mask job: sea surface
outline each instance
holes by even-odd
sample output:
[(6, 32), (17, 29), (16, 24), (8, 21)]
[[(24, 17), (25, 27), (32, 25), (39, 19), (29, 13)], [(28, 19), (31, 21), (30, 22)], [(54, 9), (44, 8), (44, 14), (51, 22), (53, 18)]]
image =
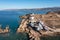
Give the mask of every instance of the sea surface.
[(47, 11), (45, 10), (34, 10), (30, 9), (32, 10), (4, 10), (0, 11), (0, 26), (1, 24), (3, 29), (7, 26), (5, 25), (9, 25), (9, 29), (10, 28), (12, 32), (16, 32), (15, 31), (18, 27), (20, 24), (21, 18), (19, 16), (25, 15), (30, 13), (41, 14), (46, 14)]
[[(7, 26), (5, 25), (9, 25), (10, 31), (11, 29), (10, 33), (4, 34), (0, 34), (0, 40), (28, 40), (28, 35), (25, 33), (16, 34), (16, 31), (19, 26), (22, 19), (18, 16), (20, 16), (31, 13), (40, 14), (45, 14), (49, 11), (52, 11), (50, 10), (37, 10), (33, 9), (35, 10), (31, 9), (30, 10), (24, 9), (25, 10), (21, 9), (19, 10), (0, 10), (0, 25), (2, 25), (2, 29), (3, 29)], [(60, 40), (60, 36), (56, 37), (55, 38), (57, 39), (51, 38), (51, 40)], [(48, 40), (46, 37), (45, 40)], [(42, 38), (42, 40), (43, 40), (43, 39)]]

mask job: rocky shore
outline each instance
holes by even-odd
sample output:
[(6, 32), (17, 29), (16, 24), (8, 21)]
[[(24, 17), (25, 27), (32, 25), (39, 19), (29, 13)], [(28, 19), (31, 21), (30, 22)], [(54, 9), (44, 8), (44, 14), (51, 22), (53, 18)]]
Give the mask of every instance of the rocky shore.
[[(45, 36), (45, 37), (48, 36), (53, 36), (60, 35), (60, 14), (52, 12), (50, 12), (46, 14), (35, 14), (33, 15), (34, 19), (35, 20), (32, 20), (28, 19), (32, 16), (29, 16), (33, 14), (29, 14), (22, 16), (21, 15), (22, 21), (18, 29), (17, 28), (17, 33), (24, 32), (26, 32), (29, 36), (30, 39), (28, 40), (40, 40), (40, 37)], [(30, 24), (28, 23), (32, 21), (36, 22), (40, 21), (44, 22), (42, 24), (43, 27), (48, 29), (49, 30), (44, 30), (46, 29), (36, 31), (35, 29), (28, 25), (26, 24)], [(39, 19), (40, 19), (40, 20), (39, 21)], [(38, 28), (38, 27), (37, 26), (37, 28)]]
[(0, 34), (7, 33), (9, 32), (9, 26), (5, 26), (7, 27), (4, 29), (1, 28), (1, 24), (0, 26)]
[[(24, 32), (28, 34), (29, 38), (29, 40), (40, 40), (41, 37), (54, 36), (60, 35), (60, 14), (53, 12), (49, 12), (46, 14), (34, 14), (34, 13), (23, 15), (25, 16), (20, 16), (22, 19), (21, 23), (18, 29), (17, 28), (17, 33), (24, 33)], [(10, 31), (8, 24), (5, 29), (2, 29), (0, 24), (0, 34), (3, 34), (11, 32)]]

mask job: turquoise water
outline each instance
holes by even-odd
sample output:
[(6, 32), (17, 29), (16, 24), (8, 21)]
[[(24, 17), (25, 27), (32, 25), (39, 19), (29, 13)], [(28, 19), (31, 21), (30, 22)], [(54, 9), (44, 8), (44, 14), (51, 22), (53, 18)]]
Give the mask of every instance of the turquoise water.
[[(10, 33), (4, 34), (0, 34), (0, 40), (28, 40), (28, 35), (25, 33), (16, 34), (16, 30), (20, 24), (21, 18), (18, 17), (29, 13), (41, 14), (45, 14), (49, 11), (52, 11), (50, 10), (34, 10), (30, 9), (32, 10), (6, 10), (0, 11), (0, 24), (2, 25), (2, 29), (3, 29), (7, 26), (5, 25), (9, 25), (10, 31), (11, 29)], [(60, 40), (60, 36), (56, 37), (55, 36), (56, 40)], [(46, 39), (45, 40), (50, 39), (51, 38), (43, 38), (42, 40)], [(51, 39), (52, 40), (55, 40), (52, 36)]]

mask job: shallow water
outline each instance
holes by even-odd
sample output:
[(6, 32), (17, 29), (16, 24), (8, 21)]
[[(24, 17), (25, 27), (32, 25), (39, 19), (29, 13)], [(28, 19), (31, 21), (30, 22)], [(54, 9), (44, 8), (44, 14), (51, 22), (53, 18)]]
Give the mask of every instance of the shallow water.
[(27, 34), (23, 33), (19, 33), (21, 34), (1, 34), (0, 36), (0, 40), (28, 40)]

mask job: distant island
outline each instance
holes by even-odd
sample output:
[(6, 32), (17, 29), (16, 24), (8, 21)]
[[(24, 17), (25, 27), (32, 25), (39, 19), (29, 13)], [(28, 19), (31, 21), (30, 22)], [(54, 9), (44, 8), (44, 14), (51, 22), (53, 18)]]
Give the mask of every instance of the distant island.
[(21, 13), (27, 14), (25, 13), (29, 14), (30, 13), (38, 13), (45, 14), (50, 11), (60, 11), (60, 7), (52, 7), (50, 8), (39, 8), (27, 9), (10, 9), (0, 10), (0, 14), (3, 15), (3, 14), (6, 15), (6, 14), (11, 15), (16, 15), (14, 14), (18, 15), (21, 15)]

